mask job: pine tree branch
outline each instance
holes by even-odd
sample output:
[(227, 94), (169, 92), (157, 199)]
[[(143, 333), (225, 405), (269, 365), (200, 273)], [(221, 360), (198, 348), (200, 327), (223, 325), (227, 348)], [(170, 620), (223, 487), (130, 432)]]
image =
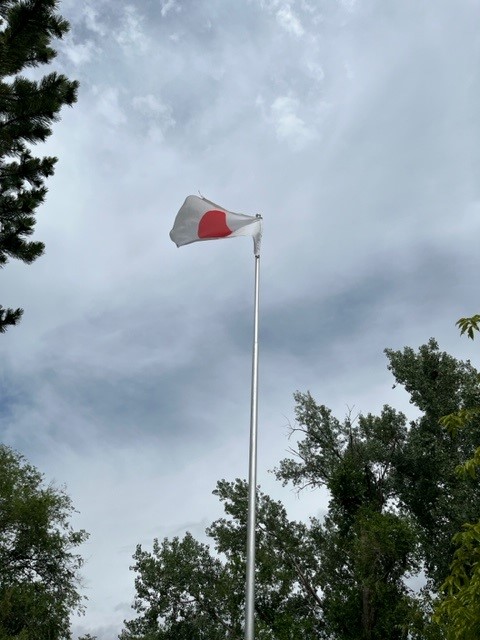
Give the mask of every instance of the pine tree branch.
[(5, 333), (10, 326), (14, 326), (18, 324), (23, 314), (23, 309), (19, 308), (15, 310), (9, 308), (5, 309), (0, 305), (0, 333)]

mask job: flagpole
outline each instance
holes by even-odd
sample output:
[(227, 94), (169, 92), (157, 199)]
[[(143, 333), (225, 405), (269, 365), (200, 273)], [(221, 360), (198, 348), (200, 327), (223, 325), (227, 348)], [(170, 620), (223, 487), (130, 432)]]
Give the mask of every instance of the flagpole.
[(251, 398), (250, 427), (249, 470), (248, 499), (247, 535), (246, 572), (246, 593), (245, 616), (245, 640), (254, 640), (255, 635), (254, 624), (255, 598), (255, 544), (257, 483), (256, 479), (257, 463), (257, 432), (258, 410), (258, 344), (259, 322), (259, 289), (260, 255), (255, 255), (255, 282), (254, 305), (254, 327), (252, 363)]

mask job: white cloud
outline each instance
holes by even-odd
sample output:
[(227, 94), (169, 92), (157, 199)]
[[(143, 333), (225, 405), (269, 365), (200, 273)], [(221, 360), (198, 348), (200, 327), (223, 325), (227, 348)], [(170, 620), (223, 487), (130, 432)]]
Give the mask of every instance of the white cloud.
[(173, 10), (177, 12), (181, 11), (180, 10), (180, 7), (177, 2), (176, 0), (160, 0), (161, 12), (161, 16), (164, 17), (171, 11)]
[(309, 57), (306, 61), (306, 68), (310, 76), (314, 81), (318, 83), (322, 82), (325, 78), (325, 72), (322, 65), (314, 58)]
[(102, 37), (106, 35), (107, 31), (107, 28), (100, 18), (98, 10), (89, 2), (84, 6), (83, 18), (88, 29)]
[(318, 12), (317, 11), (318, 7), (313, 4), (312, 4), (306, 0), (301, 0), (301, 6), (304, 11), (309, 14), (314, 15)]
[(75, 67), (81, 66), (91, 61), (94, 56), (98, 54), (98, 49), (93, 41), (89, 40), (82, 42), (74, 42), (71, 36), (69, 34), (61, 46), (62, 50)]
[[(276, 9), (283, 4), (285, 4), (285, 0), (258, 0), (258, 3), (261, 8), (262, 9), (266, 10), (271, 11)], [(289, 4), (289, 0), (287, 0), (287, 4)]]
[[(294, 12), (292, 8), (292, 4), (296, 4), (291, 0), (258, 0), (261, 9), (275, 15), (277, 22), (282, 28), (291, 33), (298, 36), (303, 35), (304, 30), (300, 20)], [(310, 6), (302, 6), (302, 9), (308, 12), (310, 10)]]
[(290, 6), (286, 5), (278, 10), (276, 14), (277, 19), (280, 25), (287, 31), (297, 36), (302, 36), (304, 32), (303, 26), (298, 18), (293, 12)]
[(132, 103), (135, 109), (146, 115), (150, 114), (163, 115), (170, 112), (172, 110), (165, 105), (154, 96), (152, 94), (148, 94), (143, 96), (137, 96), (133, 98)]
[[(470, 344), (457, 338), (455, 319), (468, 313), (477, 298), (479, 190), (475, 169), (480, 163), (478, 115), (477, 30), (469, 2), (395, 3), (385, 12), (383, 0), (368, 0), (349, 14), (336, 2), (198, 0), (181, 12), (167, 2), (66, 1), (76, 49), (62, 57), (62, 71), (73, 78), (85, 63), (78, 105), (65, 110), (43, 152), (60, 157), (45, 204), (39, 211), (36, 237), (46, 243), (46, 255), (31, 266), (11, 262), (2, 272), (2, 304), (25, 307), (23, 323), (1, 337), (3, 439), (20, 448), (48, 477), (66, 484), (80, 513), (77, 522), (93, 534), (86, 552), (89, 601), (83, 632), (111, 625), (118, 631), (126, 614), (115, 607), (132, 599), (134, 578), (128, 567), (135, 543), (174, 534), (188, 520), (201, 523), (219, 515), (210, 492), (218, 476), (246, 475), (247, 464), (252, 284), (251, 244), (245, 239), (193, 245), (177, 251), (167, 235), (185, 195), (200, 191), (233, 210), (264, 214), (259, 472), (262, 483), (302, 517), (326, 504), (316, 493), (307, 505), (277, 487), (266, 472), (285, 454), (285, 415), (292, 416), (291, 392), (310, 388), (315, 397), (342, 417), (347, 404), (376, 412), (384, 402), (409, 406), (392, 387), (381, 349), (420, 344), (433, 334), (459, 355), (472, 353)], [(103, 52), (94, 57), (91, 39)], [(191, 493), (192, 477), (202, 481)], [(179, 34), (181, 47), (169, 35)]]
[(350, 13), (354, 11), (356, 7), (357, 3), (357, 0), (339, 0), (340, 4), (346, 11)]
[(129, 53), (144, 54), (147, 50), (149, 46), (149, 40), (143, 28), (143, 19), (134, 5), (125, 5), (121, 26), (119, 33), (115, 34), (115, 38), (120, 45)]
[(120, 105), (119, 100), (120, 91), (117, 87), (93, 86), (92, 91), (93, 95), (97, 96), (95, 107), (96, 112), (106, 120), (114, 127), (117, 127), (126, 123), (127, 119), (126, 115)]
[(134, 109), (148, 120), (148, 138), (157, 143), (162, 141), (167, 130), (175, 126), (175, 121), (172, 115), (172, 109), (163, 103), (151, 94), (141, 96), (137, 96), (133, 98), (132, 103)]
[(271, 119), (279, 139), (287, 142), (295, 149), (301, 149), (310, 141), (315, 137), (313, 132), (307, 126), (303, 120), (297, 115), (300, 105), (298, 99), (288, 96), (280, 96), (275, 99), (270, 108)]

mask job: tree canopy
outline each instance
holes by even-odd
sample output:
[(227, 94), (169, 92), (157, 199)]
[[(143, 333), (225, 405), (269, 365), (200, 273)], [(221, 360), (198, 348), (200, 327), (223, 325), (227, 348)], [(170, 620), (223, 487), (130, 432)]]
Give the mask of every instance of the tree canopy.
[[(296, 419), (291, 435), (297, 440), (290, 457), (282, 461), (274, 472), (280, 481), (300, 489), (326, 487), (331, 498), (325, 518), (312, 517), (308, 523), (292, 522), (282, 504), (259, 493), (256, 571), (256, 636), (261, 640), (317, 637), (327, 640), (438, 640), (446, 636), (440, 620), (432, 620), (433, 605), (448, 574), (455, 549), (452, 537), (466, 521), (479, 519), (480, 489), (472, 478), (462, 480), (454, 470), (471, 454), (480, 438), (480, 420), (474, 415), (468, 428), (451, 435), (439, 422), (442, 415), (479, 404), (478, 372), (467, 362), (461, 362), (440, 351), (435, 340), (417, 349), (387, 350), (388, 365), (397, 383), (405, 387), (420, 415), (410, 423), (404, 414), (386, 405), (379, 415), (365, 414), (338, 419), (309, 393), (295, 393)], [(243, 481), (228, 482), (221, 480), (214, 491), (224, 505), (225, 515), (206, 530), (213, 546), (200, 543), (191, 536), (155, 541), (151, 552), (138, 545), (134, 558), (137, 617), (125, 623), (122, 640), (164, 640), (176, 638), (242, 638), (244, 594), (247, 486)]]
[[(39, 157), (32, 156), (32, 146), (47, 139), (52, 134), (52, 123), (58, 120), (61, 108), (65, 105), (71, 105), (76, 101), (78, 84), (53, 71), (38, 80), (28, 79), (22, 72), (51, 62), (56, 55), (51, 40), (62, 38), (69, 29), (68, 22), (57, 13), (58, 0), (0, 0), (0, 268), (4, 267), (10, 259), (18, 259), (29, 264), (42, 255), (45, 246), (42, 242), (29, 239), (34, 231), (36, 209), (44, 202), (46, 194), (45, 179), (53, 174), (57, 158), (51, 156)], [(20, 308), (14, 309), (0, 307), (0, 332), (4, 332), (9, 326), (17, 324), (23, 312)]]
[[(480, 520), (477, 512), (476, 522), (466, 521), (453, 538), (453, 542), (456, 547), (449, 574), (440, 588), (441, 597), (437, 603), (434, 619), (444, 628), (447, 640), (475, 640), (480, 637)], [(469, 431), (473, 421), (480, 417), (480, 404), (471, 404), (442, 417), (441, 424), (454, 436), (461, 431)], [(478, 481), (477, 473), (480, 466), (480, 443), (477, 439), (470, 457), (457, 466), (455, 471), (460, 479)], [(480, 315), (477, 314), (469, 318), (462, 318), (456, 322), (461, 334), (473, 340), (480, 329)]]
[(84, 530), (75, 531), (70, 524), (70, 518), (74, 510), (70, 499), (64, 491), (51, 486), (45, 486), (42, 475), (19, 454), (4, 445), (0, 445), (0, 640), (63, 640), (71, 638), (69, 616), (74, 611), (82, 610), (82, 598), (79, 592), (80, 581), (79, 572), (83, 562), (74, 549), (88, 538)]

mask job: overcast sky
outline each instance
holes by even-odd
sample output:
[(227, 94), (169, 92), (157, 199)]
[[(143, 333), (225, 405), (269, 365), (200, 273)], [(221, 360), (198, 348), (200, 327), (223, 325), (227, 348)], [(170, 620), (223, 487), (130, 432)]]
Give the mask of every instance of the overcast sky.
[(480, 3), (476, 0), (205, 0), (64, 0), (60, 9), (73, 28), (59, 48), (55, 68), (81, 81), (78, 104), (64, 111), (51, 139), (37, 151), (60, 157), (45, 205), (39, 210), (36, 237), (46, 243), (46, 254), (31, 267), (11, 262), (1, 274), (1, 305), (25, 308), (23, 323), (0, 338), (1, 372), (0, 426), (3, 441), (20, 451), (52, 481), (65, 486), (79, 512), (74, 523), (92, 534), (83, 549), (87, 616), (74, 620), (75, 631), (113, 640), (132, 611), (134, 573), (128, 570), (137, 542), (149, 549), (154, 537), (181, 535), (188, 529), (197, 537), (222, 510), (211, 493), (217, 479), (247, 476), (254, 259), (251, 239), (242, 238), (176, 248), (167, 235), (186, 195), (199, 192), (230, 210), (264, 215), (261, 286), (261, 338), (259, 440), (259, 480), (263, 489), (284, 500), (294, 519), (323, 513), (326, 497), (315, 492), (297, 497), (266, 473), (286, 454), (288, 421), (293, 419), (293, 391), (308, 389), (342, 419), (348, 409), (377, 412), (385, 402), (410, 412), (405, 392), (393, 386), (382, 349), (418, 346), (434, 335), (444, 350), (478, 362), (476, 344), (459, 337), (454, 321), (479, 311), (478, 292), (480, 213)]

